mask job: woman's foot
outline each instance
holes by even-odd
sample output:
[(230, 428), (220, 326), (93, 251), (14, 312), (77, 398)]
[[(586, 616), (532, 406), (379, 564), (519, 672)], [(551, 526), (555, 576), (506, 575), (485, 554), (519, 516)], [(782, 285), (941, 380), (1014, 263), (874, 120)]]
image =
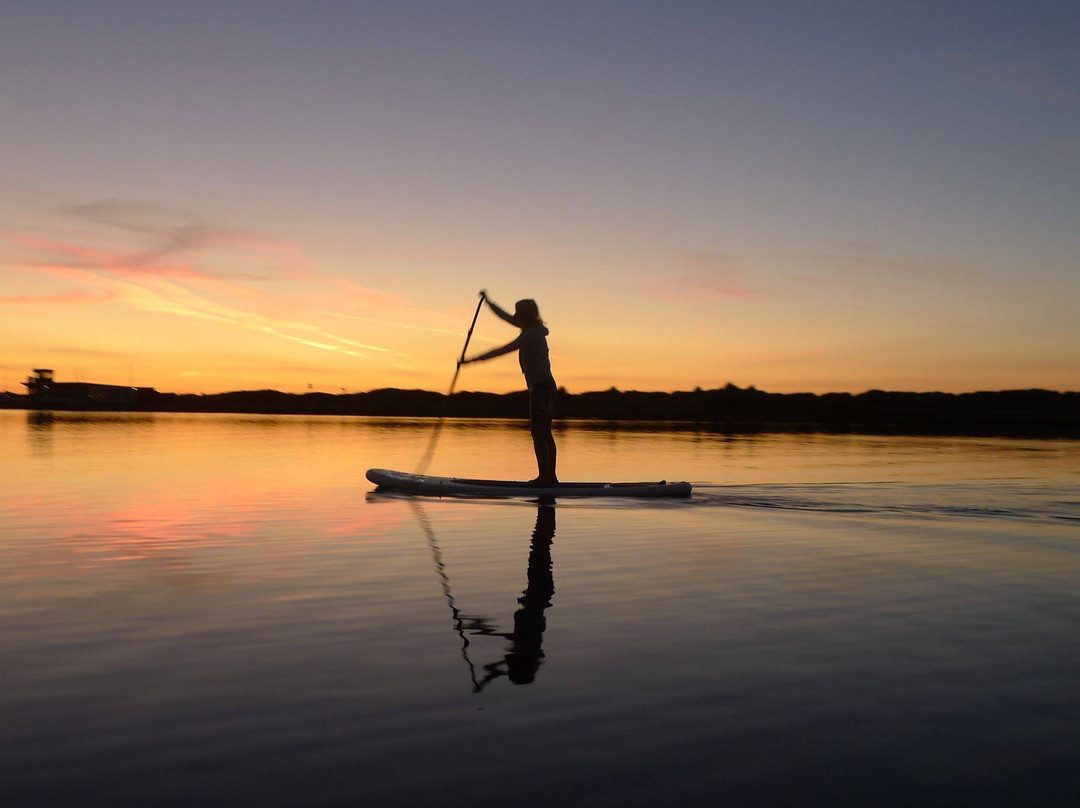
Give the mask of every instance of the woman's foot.
[(529, 481), (528, 485), (537, 487), (541, 487), (557, 485), (559, 481), (557, 478), (542, 477), (538, 477)]

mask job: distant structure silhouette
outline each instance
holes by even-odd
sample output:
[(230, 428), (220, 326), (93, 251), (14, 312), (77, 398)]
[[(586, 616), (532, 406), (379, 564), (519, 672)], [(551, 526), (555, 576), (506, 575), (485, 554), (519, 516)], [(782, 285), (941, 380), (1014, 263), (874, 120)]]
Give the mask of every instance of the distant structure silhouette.
[(529, 396), (530, 428), (539, 475), (532, 481), (539, 485), (549, 485), (557, 482), (557, 449), (552, 430), (552, 425), (557, 387), (551, 371), (547, 338), (550, 332), (541, 318), (537, 303), (530, 298), (517, 301), (514, 314), (509, 314), (488, 297), (486, 290), (482, 290), (479, 295), (499, 318), (521, 330), (519, 336), (508, 344), (471, 358), (460, 360), (462, 364), (484, 361), (517, 351), (520, 365), (527, 384)]
[(53, 369), (37, 368), (32, 371), (33, 375), (21, 384), (27, 388), (27, 403), (31, 409), (105, 410), (110, 409), (133, 409), (157, 392), (152, 388), (98, 384), (79, 382), (56, 382)]

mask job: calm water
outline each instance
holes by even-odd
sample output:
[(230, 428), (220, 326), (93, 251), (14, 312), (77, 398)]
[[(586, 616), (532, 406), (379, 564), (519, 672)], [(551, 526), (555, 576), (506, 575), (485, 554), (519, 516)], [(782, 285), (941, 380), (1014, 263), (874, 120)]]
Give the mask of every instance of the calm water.
[[(426, 446), (431, 424), (373, 419), (183, 415), (40, 415), (0, 410), (0, 806), (125, 805), (416, 806), (895, 805), (1072, 805), (1080, 792), (1080, 442), (808, 435), (731, 436), (571, 427), (558, 434), (563, 479), (688, 479), (698, 484), (689, 502), (569, 501), (550, 507), (511, 501), (417, 500), (371, 493), (362, 473), (370, 465), (412, 470)], [(472, 420), (446, 426), (431, 473), (523, 478), (533, 476), (527, 431), (520, 425)]]

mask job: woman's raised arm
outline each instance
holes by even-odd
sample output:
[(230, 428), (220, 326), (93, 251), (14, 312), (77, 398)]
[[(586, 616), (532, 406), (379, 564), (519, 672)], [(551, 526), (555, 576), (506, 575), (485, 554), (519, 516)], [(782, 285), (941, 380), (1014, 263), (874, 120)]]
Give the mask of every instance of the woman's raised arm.
[(512, 325), (519, 328), (519, 325), (512, 314), (508, 313), (494, 302), (488, 295), (486, 290), (481, 290), (480, 294), (491, 309), (499, 318)]

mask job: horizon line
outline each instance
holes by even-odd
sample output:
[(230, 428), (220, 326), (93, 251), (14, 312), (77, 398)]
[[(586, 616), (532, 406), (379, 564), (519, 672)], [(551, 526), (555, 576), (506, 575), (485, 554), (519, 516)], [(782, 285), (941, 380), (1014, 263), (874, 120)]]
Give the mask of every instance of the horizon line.
[[(1053, 393), (1059, 395), (1069, 395), (1080, 394), (1080, 390), (1064, 390), (1040, 387), (981, 389), (953, 392), (938, 390), (913, 390), (870, 388), (857, 392), (840, 390), (823, 392), (802, 391), (786, 392), (774, 392), (751, 385), (743, 388), (730, 382), (722, 386), (706, 388), (699, 385), (692, 389), (657, 390), (624, 389), (613, 385), (605, 389), (572, 392), (560, 385), (558, 389), (560, 393), (573, 396), (603, 393), (665, 395), (702, 393), (732, 390), (787, 396), (859, 396), (875, 393), (907, 395), (938, 395), (953, 396), (987, 394), (1024, 393)], [(448, 393), (422, 388), (390, 387), (378, 387), (360, 391), (348, 391), (345, 387), (340, 388), (343, 392), (332, 392), (314, 389), (301, 392), (288, 392), (275, 388), (234, 389), (211, 393), (199, 392), (178, 393), (140, 385), (120, 385), (77, 381), (73, 382), (56, 382), (60, 384), (87, 384), (105, 387), (116, 387), (149, 390), (161, 395), (206, 397), (247, 393), (272, 393), (298, 397), (314, 395), (341, 397), (364, 395), (385, 391), (395, 391), (436, 395), (446, 397), (468, 394), (479, 394), (503, 396), (527, 392), (526, 388), (499, 393), (482, 390), (464, 390)], [(27, 393), (8, 390), (1, 390), (0, 395), (26, 397)]]

